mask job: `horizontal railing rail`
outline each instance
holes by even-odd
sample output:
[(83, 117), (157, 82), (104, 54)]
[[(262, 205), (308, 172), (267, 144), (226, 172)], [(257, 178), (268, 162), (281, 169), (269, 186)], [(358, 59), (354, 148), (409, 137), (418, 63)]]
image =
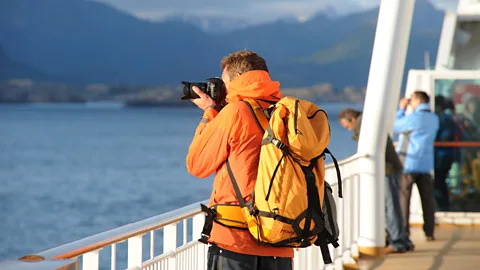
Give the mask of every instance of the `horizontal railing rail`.
[[(370, 156), (367, 154), (355, 154), (353, 155), (337, 162), (338, 166), (342, 166), (352, 162), (355, 161), (356, 161), (362, 158), (366, 158)], [(333, 163), (328, 163), (325, 167), (326, 170), (335, 168), (335, 164)]]
[(185, 219), (190, 218), (201, 212), (199, 205), (201, 203), (205, 204), (209, 202), (207, 200), (195, 203), (194, 203), (184, 207), (162, 214), (120, 227), (94, 235), (69, 243), (38, 253), (37, 255), (53, 259), (68, 259), (73, 258), (91, 251), (94, 251), (112, 244), (122, 242), (136, 236), (139, 236), (154, 230), (162, 228), (167, 225), (181, 221)]

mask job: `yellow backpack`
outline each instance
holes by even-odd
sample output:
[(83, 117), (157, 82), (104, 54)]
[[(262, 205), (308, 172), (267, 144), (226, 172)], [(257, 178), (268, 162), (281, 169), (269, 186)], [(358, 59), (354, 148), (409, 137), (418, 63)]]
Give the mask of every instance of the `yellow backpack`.
[[(285, 97), (264, 111), (255, 100), (244, 100), (249, 106), (257, 121), (259, 127), (264, 133), (260, 155), (257, 179), (252, 199), (247, 202), (243, 199), (249, 195), (241, 193), (228, 160), (227, 169), (240, 205), (215, 205), (210, 208), (202, 205), (202, 209), (206, 214), (206, 220), (200, 241), (207, 244), (212, 222), (216, 222), (225, 226), (241, 229), (248, 229), (253, 237), (260, 243), (276, 247), (307, 247), (313, 244), (320, 246), (325, 264), (332, 263), (328, 249), (329, 243), (336, 247), (339, 233), (336, 218), (335, 204), (330, 186), (324, 181), (325, 171), (324, 165), (325, 153), (331, 154), (327, 148), (330, 140), (330, 129), (326, 112), (311, 102), (290, 97)], [(336, 160), (331, 156), (336, 166), (339, 186), (339, 197), (342, 197), (340, 174)]]

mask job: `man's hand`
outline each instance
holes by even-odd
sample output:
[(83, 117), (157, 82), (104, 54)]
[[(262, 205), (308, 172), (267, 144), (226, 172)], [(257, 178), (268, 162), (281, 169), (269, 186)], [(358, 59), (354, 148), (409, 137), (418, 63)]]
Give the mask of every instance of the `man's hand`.
[(406, 98), (402, 98), (399, 103), (399, 108), (405, 110), (407, 107), (409, 103), (409, 100)]
[(215, 107), (216, 105), (215, 101), (209, 96), (198, 88), (197, 86), (194, 86), (192, 87), (193, 91), (201, 98), (193, 99), (192, 98), (192, 102), (201, 109), (204, 110), (208, 107)]

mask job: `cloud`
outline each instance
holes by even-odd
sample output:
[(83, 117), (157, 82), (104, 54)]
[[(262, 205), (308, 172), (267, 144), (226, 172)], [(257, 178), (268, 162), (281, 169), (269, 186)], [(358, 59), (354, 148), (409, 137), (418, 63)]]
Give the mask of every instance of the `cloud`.
[(364, 0), (357, 4), (358, 0), (253, 0), (231, 1), (205, 0), (200, 1), (196, 0), (94, 0), (96, 1), (106, 3), (115, 7), (133, 14), (138, 17), (149, 19), (160, 19), (171, 14), (187, 14), (201, 16), (232, 16), (258, 22), (273, 20), (282, 17), (290, 17), (294, 16), (298, 18), (307, 17), (311, 16), (329, 6), (340, 7), (340, 10), (351, 10), (360, 7), (364, 7), (373, 6), (367, 2), (374, 2), (378, 0)]
[[(243, 18), (253, 22), (261, 22), (274, 20), (283, 17), (295, 17), (302, 20), (307, 19), (320, 11), (330, 7), (336, 8), (341, 14), (348, 13), (378, 6), (380, 0), (243, 0), (239, 1), (195, 0), (93, 0), (96, 1), (106, 3), (137, 16), (137, 17), (152, 20), (158, 20), (173, 14), (180, 14), (201, 16), (230, 17)], [(445, 9), (455, 10), (457, 4), (457, 0), (429, 0), (438, 7)]]

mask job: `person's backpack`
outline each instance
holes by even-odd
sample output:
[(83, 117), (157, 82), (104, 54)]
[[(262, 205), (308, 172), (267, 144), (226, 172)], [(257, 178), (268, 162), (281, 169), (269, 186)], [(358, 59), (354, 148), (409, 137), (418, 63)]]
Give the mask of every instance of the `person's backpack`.
[[(311, 102), (290, 97), (285, 97), (264, 111), (255, 100), (244, 100), (250, 108), (257, 121), (259, 127), (264, 133), (260, 154), (257, 178), (253, 195), (251, 200), (245, 201), (246, 194), (241, 193), (228, 160), (227, 169), (240, 205), (215, 205), (211, 208), (202, 205), (202, 209), (207, 213), (206, 224), (200, 241), (207, 242), (212, 220), (228, 227), (248, 229), (253, 237), (260, 243), (276, 247), (308, 247), (314, 244), (320, 246), (325, 264), (332, 263), (327, 244), (338, 247), (339, 230), (336, 218), (336, 208), (330, 185), (324, 180), (325, 172), (324, 158), (326, 154), (331, 154), (327, 147), (330, 140), (330, 129), (326, 112)], [(341, 177), (337, 162), (332, 155), (337, 170), (339, 198), (342, 197)]]

